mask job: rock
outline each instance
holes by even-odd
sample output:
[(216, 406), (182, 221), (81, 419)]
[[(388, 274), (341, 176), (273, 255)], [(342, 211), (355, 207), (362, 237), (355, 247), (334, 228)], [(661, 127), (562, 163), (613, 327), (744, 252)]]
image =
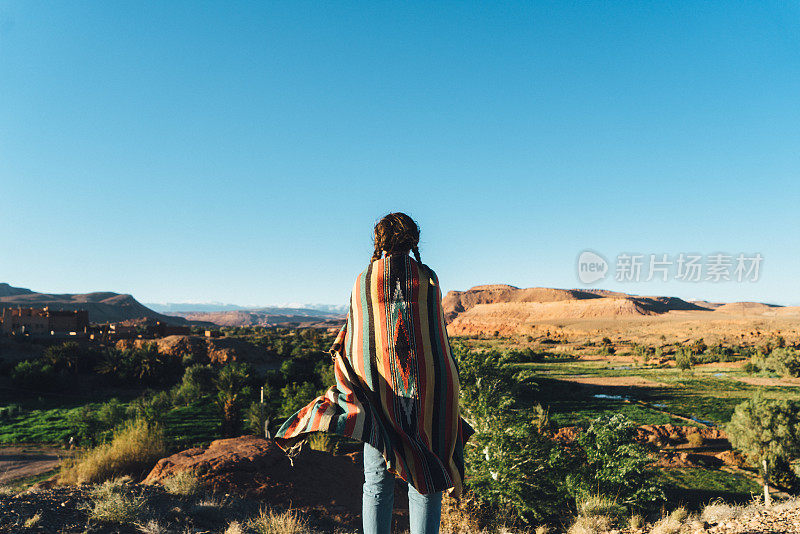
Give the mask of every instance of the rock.
[[(361, 489), (363, 482), (363, 466), (360, 453), (339, 456), (305, 448), (291, 462), (284, 452), (272, 441), (250, 436), (213, 441), (207, 448), (192, 448), (159, 460), (142, 484), (154, 484), (185, 470), (193, 470), (201, 481), (216, 493), (226, 493), (266, 501), (270, 506), (291, 507), (306, 512), (312, 511), (344, 523), (352, 523), (361, 512)], [(396, 499), (402, 507), (405, 492), (396, 490)]]

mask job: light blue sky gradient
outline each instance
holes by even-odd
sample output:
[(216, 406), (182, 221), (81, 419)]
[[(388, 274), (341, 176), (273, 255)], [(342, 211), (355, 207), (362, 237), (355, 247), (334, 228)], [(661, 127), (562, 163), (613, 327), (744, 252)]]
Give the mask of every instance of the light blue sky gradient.
[(755, 283), (601, 283), (596, 286), (642, 294), (800, 304), (800, 8), (796, 2), (411, 2), (4, 2), (0, 2), (0, 281), (47, 292), (127, 291), (143, 302), (210, 301), (263, 305), (290, 302), (343, 303), (371, 254), (371, 228), (378, 217), (392, 210), (408, 211), (422, 226), (422, 259), (437, 271), (446, 290), (496, 282), (522, 286), (581, 287), (574, 264), (581, 250), (593, 249), (612, 259), (619, 253), (762, 253), (761, 279)]

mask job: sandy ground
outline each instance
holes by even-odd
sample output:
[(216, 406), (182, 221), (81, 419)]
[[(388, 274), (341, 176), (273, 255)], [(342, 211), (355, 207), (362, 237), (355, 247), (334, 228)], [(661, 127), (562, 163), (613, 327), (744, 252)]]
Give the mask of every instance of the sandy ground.
[(788, 343), (800, 342), (800, 312), (797, 307), (783, 309), (785, 313), (753, 314), (700, 311), (672, 311), (658, 315), (624, 315), (612, 317), (578, 318), (574, 317), (535, 319), (522, 315), (509, 313), (504, 315), (501, 308), (494, 309), (487, 305), (486, 313), (473, 309), (459, 316), (459, 324), (455, 328), (448, 326), (448, 333), (458, 335), (498, 332), (503, 335), (526, 335), (541, 336), (549, 333), (549, 337), (598, 341), (607, 336), (614, 342), (626, 340), (649, 345), (658, 345), (677, 342), (687, 343), (702, 337), (708, 345), (719, 342), (759, 344), (766, 342), (779, 335), (784, 337)]
[(56, 468), (60, 463), (62, 458), (68, 455), (68, 451), (62, 449), (38, 446), (13, 446), (11, 447), (0, 447), (0, 484), (6, 484), (14, 480), (40, 474)]
[(780, 378), (758, 377), (729, 377), (732, 379), (740, 381), (748, 384), (762, 386), (779, 386), (800, 387), (800, 378)]
[(668, 384), (663, 383), (636, 376), (593, 376), (587, 377), (574, 376), (570, 377), (558, 377), (561, 380), (590, 385), (628, 387), (672, 387)]

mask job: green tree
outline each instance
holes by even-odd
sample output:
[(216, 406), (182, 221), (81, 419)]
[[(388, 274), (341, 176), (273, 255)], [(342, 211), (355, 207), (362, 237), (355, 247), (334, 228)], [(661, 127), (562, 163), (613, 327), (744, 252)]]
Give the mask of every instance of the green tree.
[(636, 442), (637, 424), (621, 414), (601, 416), (593, 420), (586, 431), (582, 432), (578, 439), (580, 460), (578, 469), (568, 476), (569, 486), (577, 501), (581, 501), (592, 495), (600, 495), (614, 498), (618, 502), (637, 509), (646, 508), (665, 500), (663, 490), (658, 484), (652, 465), (653, 460), (646, 449)]
[(568, 505), (565, 480), (570, 468), (570, 458), (564, 449), (549, 436), (551, 425), (545, 409), (534, 410), (532, 419), (530, 412), (516, 409), (516, 397), (514, 393), (519, 387), (519, 380), (526, 381), (528, 376), (517, 375), (511, 367), (500, 364), (501, 355), (495, 352), (457, 351), (461, 382), (461, 403), (464, 414), (476, 432), (465, 449), (466, 467), (470, 488), (484, 505), (498, 511), (510, 513), (523, 523), (547, 520), (559, 514)]
[(780, 463), (787, 463), (792, 459), (800, 456), (800, 405), (797, 401), (765, 399), (760, 391), (736, 407), (730, 422), (724, 427), (733, 446), (745, 453), (751, 461), (760, 469), (764, 483), (765, 504), (769, 505), (770, 499), (768, 488), (771, 473)]
[(281, 389), (280, 396), (282, 400), (281, 407), (281, 415), (287, 418), (305, 406), (315, 398), (318, 394), (318, 390), (314, 384), (309, 382), (304, 382), (300, 384), (296, 383), (290, 384)]
[(222, 434), (226, 437), (236, 437), (241, 430), (242, 419), (241, 414), (243, 405), (249, 397), (251, 392), (250, 388), (247, 384), (250, 376), (249, 365), (237, 362), (233, 362), (222, 367), (215, 381), (217, 391), (216, 402), (221, 412), (222, 420)]
[(687, 370), (692, 368), (692, 356), (691, 351), (683, 347), (679, 347), (676, 353), (675, 359), (676, 363), (676, 367), (681, 370)]

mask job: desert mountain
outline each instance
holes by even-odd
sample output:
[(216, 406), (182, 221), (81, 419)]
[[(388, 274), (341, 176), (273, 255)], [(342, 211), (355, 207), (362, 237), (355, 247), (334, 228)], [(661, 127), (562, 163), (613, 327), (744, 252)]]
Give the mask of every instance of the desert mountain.
[[(451, 322), (461, 314), (479, 305), (508, 304), (513, 303), (523, 305), (521, 309), (530, 304), (541, 304), (561, 303), (567, 316), (573, 315), (576, 311), (585, 309), (595, 316), (628, 314), (636, 314), (647, 315), (666, 312), (672, 310), (699, 310), (704, 308), (675, 297), (645, 297), (604, 290), (555, 289), (538, 287), (521, 289), (510, 285), (497, 284), (477, 286), (465, 291), (449, 291), (442, 301), (447, 320)], [(549, 315), (558, 315), (559, 306), (548, 306)]]
[(508, 285), (497, 284), (477, 286), (465, 291), (451, 291), (442, 299), (449, 332), (456, 335), (497, 332), (510, 333), (539, 322), (567, 320), (618, 319), (648, 316), (664, 316), (673, 312), (699, 312), (722, 316), (729, 314), (779, 314), (790, 309), (761, 303), (740, 302), (724, 304), (701, 301), (688, 302), (677, 297), (653, 296), (642, 296), (604, 290), (562, 289), (536, 287), (524, 289)]
[(95, 323), (115, 322), (133, 319), (148, 318), (174, 324), (187, 324), (186, 319), (159, 314), (143, 305), (130, 295), (111, 292), (97, 292), (82, 294), (54, 294), (40, 293), (27, 289), (13, 287), (6, 283), (0, 283), (0, 308), (15, 307), (47, 307), (57, 310), (69, 310), (84, 309), (88, 311), (90, 322)]
[(270, 326), (293, 327), (317, 327), (315, 328), (341, 326), (345, 319), (345, 315), (341, 313), (333, 313), (317, 310), (298, 308), (287, 308), (271, 307), (265, 308), (233, 311), (205, 312), (200, 311), (174, 312), (169, 315), (179, 316), (192, 321), (201, 321), (214, 323), (220, 326)]

